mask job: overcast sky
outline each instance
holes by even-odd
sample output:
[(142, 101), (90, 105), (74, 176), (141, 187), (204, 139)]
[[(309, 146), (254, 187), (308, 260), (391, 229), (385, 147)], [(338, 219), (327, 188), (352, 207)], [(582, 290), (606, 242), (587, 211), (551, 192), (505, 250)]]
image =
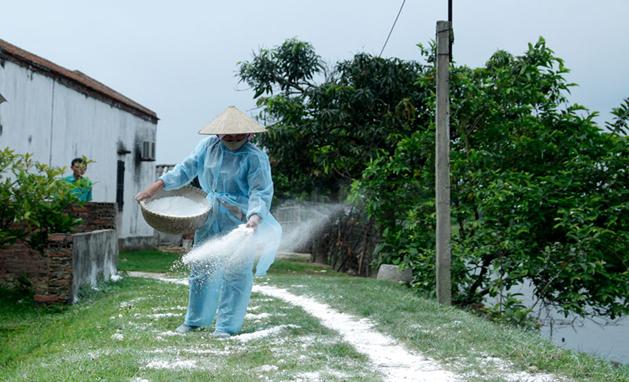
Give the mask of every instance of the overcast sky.
[[(157, 164), (175, 164), (187, 156), (201, 137), (197, 132), (230, 104), (251, 115), (256, 112), (253, 94), (235, 76), (239, 61), (249, 60), (261, 48), (272, 48), (293, 37), (312, 43), (321, 58), (329, 62), (347, 59), (360, 52), (380, 54), (403, 0), (320, 0), (214, 1), (110, 0), (97, 3), (89, 1), (0, 0), (0, 38), (21, 48), (71, 70), (79, 70), (157, 113), (160, 119), (157, 129)], [(581, 85), (572, 92), (571, 101), (601, 112), (600, 124), (609, 119), (609, 111), (629, 95), (629, 43), (629, 0), (453, 0), (454, 58), (458, 64), (479, 67), (499, 48), (519, 56), (541, 36), (572, 71), (566, 79)], [(435, 38), (436, 21), (447, 20), (447, 0), (407, 0), (382, 56), (420, 61), (417, 43), (426, 43)]]

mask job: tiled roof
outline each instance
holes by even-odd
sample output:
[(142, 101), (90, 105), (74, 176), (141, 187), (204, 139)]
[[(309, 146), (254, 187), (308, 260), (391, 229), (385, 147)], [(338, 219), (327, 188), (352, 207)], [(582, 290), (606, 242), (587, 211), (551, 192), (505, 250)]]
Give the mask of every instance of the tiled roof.
[(156, 165), (156, 178), (158, 178), (162, 176), (173, 169), (177, 165), (162, 164), (164, 165)]
[(78, 71), (72, 71), (55, 64), (52, 62), (33, 54), (0, 39), (0, 63), (6, 60), (27, 68), (33, 71), (54, 79), (60, 83), (77, 91), (126, 111), (146, 120), (157, 123), (158, 119), (156, 113), (130, 99), (92, 78)]
[[(164, 164), (160, 165), (156, 165), (156, 179), (162, 176), (168, 172), (174, 169), (176, 165), (172, 164)], [(190, 182), (190, 186), (195, 187), (201, 189), (201, 187), (199, 183), (198, 177), (195, 177), (191, 183)]]

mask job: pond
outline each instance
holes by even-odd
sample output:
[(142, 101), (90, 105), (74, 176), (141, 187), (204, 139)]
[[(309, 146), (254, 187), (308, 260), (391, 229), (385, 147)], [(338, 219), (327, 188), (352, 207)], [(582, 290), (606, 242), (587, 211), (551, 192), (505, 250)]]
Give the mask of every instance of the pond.
[(607, 323), (601, 320), (594, 321), (590, 320), (578, 319), (574, 322), (568, 319), (564, 320), (555, 318), (552, 327), (549, 325), (544, 326), (539, 333), (543, 336), (549, 337), (553, 343), (564, 348), (589, 353), (595, 355), (600, 358), (606, 359), (624, 364), (629, 364), (629, 320), (625, 317)]
[[(540, 335), (549, 339), (555, 344), (563, 348), (592, 354), (600, 358), (624, 364), (629, 364), (629, 318), (623, 317), (614, 321), (599, 319), (585, 319), (574, 317), (565, 318), (561, 315), (545, 312), (540, 313), (541, 322), (545, 325), (540, 329)], [(523, 293), (524, 305), (529, 306), (533, 305), (532, 295), (532, 288), (527, 284), (510, 289), (510, 293)], [(495, 299), (487, 299), (488, 303), (495, 303)]]

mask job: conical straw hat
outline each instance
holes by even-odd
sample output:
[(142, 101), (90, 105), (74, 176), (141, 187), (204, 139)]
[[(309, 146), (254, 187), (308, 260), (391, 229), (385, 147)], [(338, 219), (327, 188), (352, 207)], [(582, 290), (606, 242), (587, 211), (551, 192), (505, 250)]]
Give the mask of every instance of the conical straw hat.
[(266, 129), (257, 122), (233, 106), (230, 106), (216, 117), (202, 129), (199, 132), (199, 134), (211, 135), (216, 134), (236, 134), (259, 133), (266, 132)]

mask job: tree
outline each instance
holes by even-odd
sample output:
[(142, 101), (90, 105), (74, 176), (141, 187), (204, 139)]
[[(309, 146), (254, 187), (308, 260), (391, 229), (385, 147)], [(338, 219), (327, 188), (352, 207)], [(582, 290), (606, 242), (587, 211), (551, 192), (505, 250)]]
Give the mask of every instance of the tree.
[[(418, 62), (381, 58), (362, 53), (349, 60), (338, 62), (332, 70), (327, 69), (310, 44), (292, 38), (271, 50), (261, 49), (250, 62), (240, 62), (239, 78), (252, 88), (262, 110), (261, 117), (269, 123), (269, 133), (257, 137), (258, 141), (267, 151), (272, 161), (277, 192), (284, 197), (323, 195), (334, 201), (340, 200), (352, 181), (361, 177), (366, 164), (380, 152), (392, 153), (400, 136), (408, 135), (426, 122), (424, 116), (427, 111), (423, 99), (428, 96), (429, 90), (415, 83), (423, 68)], [(314, 82), (317, 77), (322, 83)]]
[[(453, 230), (452, 247), (453, 300), (456, 304), (478, 306), (488, 296), (499, 298), (497, 305), (486, 310), (496, 318), (521, 322), (536, 304), (542, 303), (555, 307), (562, 313), (615, 318), (628, 312), (629, 278), (629, 173), (629, 141), (618, 133), (626, 133), (629, 101), (613, 111), (616, 119), (607, 125), (612, 131), (603, 131), (593, 122), (594, 113), (579, 105), (569, 105), (566, 94), (571, 86), (562, 77), (568, 70), (541, 39), (523, 55), (515, 57), (500, 50), (482, 68), (452, 67), (451, 76), (451, 165)], [(381, 213), (381, 204), (393, 199), (405, 211), (395, 228), (385, 232), (381, 252), (383, 258), (397, 261), (414, 270), (413, 286), (433, 291), (435, 274), (434, 219), (434, 162), (430, 148), (434, 146), (434, 128), (432, 124), (398, 143), (394, 156), (380, 155), (369, 164), (361, 181), (355, 183), (354, 191), (365, 197), (371, 212), (381, 221), (389, 218)], [(533, 306), (523, 306), (519, 296), (508, 289), (524, 282), (532, 283), (536, 300)], [(434, 89), (434, 67), (420, 76), (418, 83), (426, 89)], [(429, 58), (433, 52), (424, 48), (423, 54)]]
[[(329, 70), (310, 44), (292, 39), (270, 50), (264, 49), (255, 54), (252, 61), (240, 63), (239, 78), (252, 88), (262, 109), (261, 116), (269, 127), (269, 132), (258, 137), (258, 142), (269, 154), (273, 168), (276, 193), (280, 198), (292, 198), (316, 201), (344, 202), (353, 181), (360, 178), (367, 164), (379, 154), (386, 155), (392, 154), (399, 139), (410, 134), (426, 123), (427, 108), (424, 100), (431, 90), (416, 84), (416, 79), (425, 70), (418, 62), (382, 58), (362, 53), (349, 60), (338, 62)], [(315, 242), (313, 250), (317, 262), (332, 263), (341, 270), (352, 269), (361, 275), (368, 275), (375, 240), (381, 227), (364, 215), (364, 207), (352, 208), (351, 216), (339, 216), (331, 220), (337, 226), (328, 228), (323, 231), (334, 234), (322, 235), (320, 242)], [(389, 205), (388, 213), (394, 216), (397, 212), (395, 206)]]
[(67, 232), (81, 222), (67, 213), (68, 208), (74, 204), (79, 203), (77, 197), (70, 192), (70, 185), (66, 182), (56, 179), (64, 173), (64, 168), (60, 168), (46, 165), (33, 160), (31, 154), (17, 154), (8, 148), (0, 151), (0, 247), (21, 241), (42, 253), (48, 244), (48, 233)]

